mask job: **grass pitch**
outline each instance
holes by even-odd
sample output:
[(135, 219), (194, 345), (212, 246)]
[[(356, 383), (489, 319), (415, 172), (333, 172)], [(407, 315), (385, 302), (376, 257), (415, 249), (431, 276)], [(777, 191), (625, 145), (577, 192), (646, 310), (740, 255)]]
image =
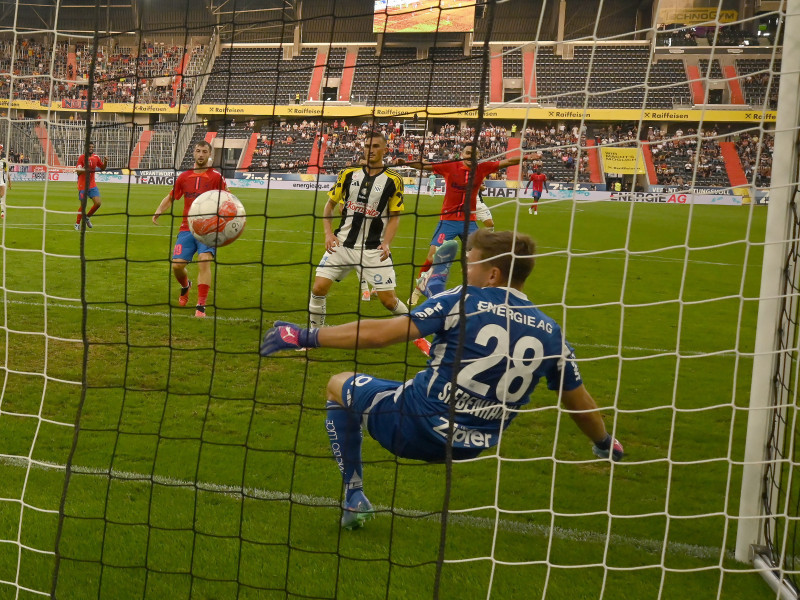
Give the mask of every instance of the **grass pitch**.
[[(265, 329), (276, 319), (304, 322), (312, 270), (322, 253), (322, 193), (234, 190), (248, 208), (248, 226), (240, 241), (219, 251), (207, 320), (193, 319), (193, 307), (180, 308), (168, 261), (179, 221), (166, 215), (158, 228), (149, 219), (167, 187), (102, 185), (103, 205), (84, 237), (74, 230), (75, 184), (14, 184), (2, 233), (2, 387), (0, 391), (0, 598), (34, 598), (50, 590), (66, 463), (74, 447), (59, 550), (58, 598), (430, 598), (433, 593), (446, 479), (444, 466), (396, 460), (370, 440), (364, 440), (365, 491), (380, 512), (362, 531), (339, 531), (340, 479), (324, 435), (323, 390), (330, 374), (354, 369), (403, 381), (425, 364), (415, 346), (363, 351), (318, 350), (260, 359), (257, 346)], [(439, 597), (457, 599), (694, 598), (754, 599), (775, 597), (758, 577), (733, 560), (740, 473), (745, 428), (766, 209), (761, 208), (564, 202), (543, 203), (536, 218), (507, 199), (489, 200), (498, 229), (517, 228), (535, 236), (540, 257), (526, 290), (530, 298), (561, 323), (577, 352), (585, 382), (628, 452), (627, 462), (613, 466), (592, 460), (590, 448), (543, 384), (505, 435), (498, 452), (454, 467)], [(408, 298), (416, 265), (423, 261), (441, 199), (409, 197), (393, 251), (401, 298)], [(378, 302), (361, 303), (355, 275), (331, 289), (328, 323), (389, 315)]]

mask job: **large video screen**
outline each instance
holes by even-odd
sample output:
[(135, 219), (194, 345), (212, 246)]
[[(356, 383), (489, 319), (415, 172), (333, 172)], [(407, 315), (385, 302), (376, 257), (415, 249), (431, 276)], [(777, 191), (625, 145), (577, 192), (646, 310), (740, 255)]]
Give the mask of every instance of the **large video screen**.
[(470, 32), (474, 30), (474, 24), (476, 0), (374, 0), (373, 33), (432, 33), (437, 31), (442, 32)]

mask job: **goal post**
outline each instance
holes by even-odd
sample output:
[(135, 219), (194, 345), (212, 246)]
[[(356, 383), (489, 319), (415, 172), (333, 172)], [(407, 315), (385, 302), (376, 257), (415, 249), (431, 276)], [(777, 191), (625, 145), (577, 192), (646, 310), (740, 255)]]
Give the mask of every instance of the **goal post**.
[(793, 486), (798, 486), (793, 459), (798, 425), (795, 414), (797, 402), (797, 374), (793, 365), (797, 362), (798, 277), (800, 265), (798, 258), (798, 135), (800, 131), (800, 108), (796, 95), (800, 82), (800, 2), (786, 2), (781, 80), (775, 129), (775, 151), (765, 240), (750, 401), (747, 411), (748, 420), (736, 545), (736, 559), (746, 562), (756, 562), (765, 578), (784, 593), (797, 594), (797, 588), (784, 582), (783, 563), (792, 548), (785, 544), (774, 546), (775, 539), (785, 541), (793, 516), (788, 511), (793, 509), (788, 504)]

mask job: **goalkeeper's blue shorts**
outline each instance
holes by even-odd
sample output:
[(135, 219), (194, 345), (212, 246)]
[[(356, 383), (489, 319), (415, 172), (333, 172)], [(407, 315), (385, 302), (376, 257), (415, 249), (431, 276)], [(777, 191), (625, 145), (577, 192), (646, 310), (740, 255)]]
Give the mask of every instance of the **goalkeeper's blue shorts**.
[[(398, 457), (431, 462), (445, 461), (446, 455), (446, 439), (433, 431), (434, 427), (441, 426), (441, 419), (437, 416), (420, 414), (421, 410), (415, 409), (413, 400), (403, 391), (408, 383), (374, 377), (363, 374), (356, 374), (345, 381), (342, 388), (342, 398), (346, 406), (359, 414), (371, 437), (387, 450)], [(454, 447), (452, 456), (454, 460), (464, 460), (477, 457), (484, 448), (464, 448)]]

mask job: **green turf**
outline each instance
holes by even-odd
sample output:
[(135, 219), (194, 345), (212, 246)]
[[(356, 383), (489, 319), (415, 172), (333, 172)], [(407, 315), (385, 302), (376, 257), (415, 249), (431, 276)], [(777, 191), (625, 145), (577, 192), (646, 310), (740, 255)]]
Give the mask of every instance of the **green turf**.
[[(345, 533), (338, 528), (340, 483), (323, 428), (323, 389), (330, 374), (355, 368), (393, 379), (407, 378), (425, 363), (415, 347), (352, 352), (323, 350), (259, 359), (260, 335), (275, 318), (305, 321), (310, 278), (322, 251), (321, 193), (235, 190), (249, 212), (244, 237), (219, 252), (208, 320), (194, 320), (192, 310), (179, 307), (168, 260), (178, 222), (164, 215), (158, 228), (149, 219), (167, 188), (103, 185), (103, 205), (85, 239), (85, 286), (81, 288), (80, 234), (74, 231), (75, 184), (16, 184), (12, 187), (2, 240), (4, 380), (0, 395), (0, 559), (0, 600), (16, 597), (17, 586), (49, 592), (64, 473), (62, 466), (71, 450), (86, 352), (86, 386), (60, 544), (58, 598), (428, 598), (434, 587), (446, 479), (444, 466), (396, 460), (370, 440), (365, 440), (365, 491), (381, 513), (363, 530)], [(694, 598), (756, 599), (774, 597), (761, 579), (733, 560), (741, 470), (727, 460), (742, 458), (748, 396), (765, 215), (762, 208), (563, 202), (542, 205), (536, 218), (507, 201), (490, 200), (498, 228), (516, 227), (536, 237), (540, 258), (525, 291), (566, 328), (587, 385), (625, 445), (629, 461), (615, 466), (593, 462), (589, 446), (543, 385), (504, 437), (499, 453), (473, 463), (455, 465), (439, 597), (457, 599)], [(393, 251), (402, 298), (409, 296), (415, 262), (423, 260), (441, 200), (409, 198)], [(329, 323), (388, 315), (377, 301), (359, 304), (356, 277), (333, 287), (328, 303)], [(23, 589), (19, 598), (40, 597)]]

